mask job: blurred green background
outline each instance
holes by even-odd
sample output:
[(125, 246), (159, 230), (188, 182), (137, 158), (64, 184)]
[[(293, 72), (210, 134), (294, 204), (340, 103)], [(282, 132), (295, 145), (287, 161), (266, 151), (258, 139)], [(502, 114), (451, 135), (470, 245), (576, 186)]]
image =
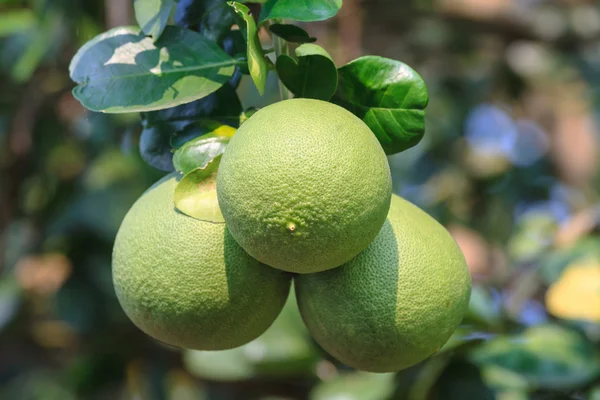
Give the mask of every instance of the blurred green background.
[[(240, 348), (223, 352), (183, 352), (159, 344), (137, 330), (120, 309), (111, 282), (111, 244), (125, 212), (145, 189), (163, 174), (143, 162), (138, 147), (141, 128), (138, 115), (106, 115), (85, 111), (72, 96), (67, 64), (80, 45), (109, 27), (134, 23), (130, 0), (1, 0), (0, 11), (0, 399), (31, 400), (110, 399), (137, 400), (305, 399), (324, 400), (600, 399), (600, 181), (599, 168), (600, 78), (600, 3), (581, 0), (347, 0), (335, 20), (303, 26), (332, 54), (338, 66), (362, 54), (376, 54), (407, 62), (424, 77), (430, 92), (425, 140), (409, 151), (390, 157), (396, 193), (419, 205), (448, 227), (465, 254), (475, 284), (467, 319), (440, 353), (420, 364), (397, 374), (365, 374), (348, 369), (326, 355), (309, 338), (292, 300), (266, 335)], [(271, 76), (266, 95), (260, 98), (246, 76), (238, 90), (245, 107), (265, 105), (278, 100), (277, 81)]]

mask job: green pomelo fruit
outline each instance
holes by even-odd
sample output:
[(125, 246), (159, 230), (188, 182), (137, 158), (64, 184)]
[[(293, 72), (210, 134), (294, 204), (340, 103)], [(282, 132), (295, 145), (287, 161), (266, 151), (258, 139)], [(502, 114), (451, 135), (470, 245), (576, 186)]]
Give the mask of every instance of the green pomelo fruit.
[(391, 175), (385, 154), (375, 136), (361, 120), (346, 110), (330, 103), (311, 99), (294, 99), (276, 103), (260, 110), (244, 123), (233, 137), (222, 159), (217, 180), (217, 190), (220, 208), (233, 237), (253, 257), (270, 266), (295, 273), (312, 273), (331, 269), (347, 262), (367, 247), (379, 232), (389, 209), (391, 194)]
[(295, 283), (298, 304), (304, 321), (315, 340), (329, 353), (342, 362), (357, 369), (374, 372), (391, 372), (406, 368), (427, 358), (440, 349), (458, 326), (467, 310), (471, 287), (471, 280), (463, 255), (451, 236), (438, 222), (414, 205), (394, 195), (388, 217), (379, 234), (369, 247), (348, 263), (336, 269), (316, 274), (296, 276)]
[(202, 350), (217, 350), (233, 348), (244, 344), (258, 337), (272, 324), (284, 305), (290, 289), (290, 275), (260, 263), (248, 255), (234, 240), (223, 223), (210, 223), (189, 217), (174, 209), (173, 194), (178, 181), (178, 174), (170, 174), (155, 184), (137, 200), (124, 219), (117, 235), (113, 253), (113, 278), (117, 296), (126, 314), (141, 330), (160, 341), (178, 347)]

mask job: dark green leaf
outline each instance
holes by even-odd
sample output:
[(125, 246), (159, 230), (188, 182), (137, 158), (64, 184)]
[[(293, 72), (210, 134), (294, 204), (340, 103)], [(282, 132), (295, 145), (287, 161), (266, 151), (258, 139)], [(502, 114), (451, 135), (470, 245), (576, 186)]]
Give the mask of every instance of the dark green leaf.
[(227, 34), (236, 20), (236, 13), (228, 4), (228, 0), (207, 0), (205, 6), (206, 12), (203, 17), (200, 24), (200, 31), (202, 35), (216, 42), (222, 41), (223, 36)]
[(473, 351), (472, 358), (478, 364), (484, 367), (493, 366), (507, 370), (525, 379), (531, 388), (569, 389), (585, 384), (600, 375), (600, 359), (592, 345), (576, 332), (556, 325), (540, 325), (528, 329), (521, 334), (500, 336), (485, 343)]
[(327, 101), (332, 97), (336, 90), (338, 84), (336, 67), (329, 55), (322, 47), (314, 44), (303, 44), (296, 49), (297, 61), (291, 57), (286, 55), (281, 55), (277, 60), (276, 66), (280, 79), (288, 89), (298, 97), (312, 98)]
[(174, 198), (176, 208), (183, 213), (191, 217), (208, 222), (219, 223), (225, 223), (219, 207), (216, 190), (216, 177), (221, 158), (220, 154), (204, 167), (197, 168), (186, 174), (180, 181), (175, 189)]
[(227, 4), (229, 0), (180, 0), (176, 9), (175, 18), (176, 24), (195, 29), (199, 27), (199, 32), (205, 37), (217, 43), (221, 42), (224, 36), (228, 34), (236, 19), (236, 12)]
[(200, 123), (204, 128), (210, 132), (185, 143), (176, 151), (173, 157), (173, 163), (176, 170), (185, 174), (197, 168), (204, 168), (211, 161), (223, 153), (226, 147), (236, 130), (230, 126), (221, 124), (215, 121), (203, 121)]
[(401, 62), (376, 56), (366, 56), (357, 59), (339, 69), (339, 83), (337, 91), (332, 101), (346, 108), (362, 119), (367, 124), (377, 137), (387, 154), (398, 153), (416, 145), (423, 137), (425, 130), (424, 118), (425, 114), (424, 110), (428, 103), (428, 95), (426, 86), (423, 80), (411, 67)]
[(303, 29), (295, 25), (289, 24), (274, 24), (269, 26), (270, 31), (274, 34), (280, 37), (289, 42), (296, 43), (311, 43), (316, 41), (316, 38), (312, 37)]
[(174, 19), (176, 24), (185, 27), (189, 28), (193, 28), (200, 24), (200, 22), (204, 15), (206, 10), (205, 4), (205, 0), (178, 0), (177, 2)]
[(141, 157), (151, 166), (159, 170), (166, 172), (170, 172), (174, 170), (172, 161), (173, 155), (172, 148), (170, 143), (171, 137), (165, 130), (155, 126), (146, 128), (142, 131), (139, 144)]
[(263, 6), (260, 16), (260, 24), (269, 19), (285, 19), (308, 22), (325, 20), (331, 18), (337, 14), (342, 5), (342, 0), (267, 0)]
[(86, 107), (92, 110), (115, 113), (158, 110), (183, 104), (202, 98), (217, 90), (234, 74), (235, 66), (240, 63), (229, 56), (216, 45), (195, 32), (173, 26), (167, 26), (159, 41), (155, 43), (136, 28), (128, 27), (115, 28), (96, 37), (84, 45), (73, 58), (70, 67), (71, 78), (79, 84), (73, 91), (74, 95)]
[(209, 118), (233, 126), (237, 126), (238, 122), (238, 117), (242, 110), (242, 106), (234, 88), (229, 85), (225, 85), (217, 91), (199, 100), (172, 108), (156, 111), (144, 113), (142, 117), (144, 127), (158, 127), (165, 135), (175, 135), (183, 131), (195, 122)]
[(158, 40), (166, 26), (172, 9), (175, 3), (175, 0), (135, 0), (134, 5), (136, 20), (144, 33), (152, 37), (154, 41)]
[(249, 72), (253, 80), (258, 91), (261, 96), (264, 92), (268, 71), (268, 67), (266, 61), (258, 35), (258, 31), (254, 19), (249, 13), (250, 11), (248, 7), (238, 2), (229, 2), (229, 4), (243, 21), (245, 28), (245, 37), (247, 41), (247, 55)]

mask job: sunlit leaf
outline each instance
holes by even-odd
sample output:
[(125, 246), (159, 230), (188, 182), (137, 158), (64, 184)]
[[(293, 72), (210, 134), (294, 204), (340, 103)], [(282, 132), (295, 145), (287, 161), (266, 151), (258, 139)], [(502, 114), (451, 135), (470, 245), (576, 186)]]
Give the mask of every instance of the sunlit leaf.
[(263, 5), (260, 16), (260, 24), (269, 19), (286, 19), (306, 22), (326, 20), (336, 15), (342, 6), (342, 0), (267, 0)]
[(289, 42), (296, 43), (311, 43), (316, 41), (316, 38), (312, 37), (303, 29), (295, 25), (291, 24), (273, 24), (269, 26), (269, 30), (274, 34)]
[(282, 55), (278, 57), (276, 65), (279, 77), (286, 87), (298, 97), (312, 98), (327, 101), (332, 97), (336, 90), (338, 82), (337, 80), (338, 76), (335, 65), (327, 52), (320, 46), (308, 43), (300, 46), (295, 51), (298, 61), (291, 57), (286, 55)]
[(138, 28), (126, 27), (115, 28), (98, 36), (90, 41), (80, 49), (71, 62), (70, 69), (71, 78), (79, 84), (73, 91), (74, 95), (86, 107), (92, 110), (114, 113), (157, 110), (187, 103), (206, 96), (218, 89), (233, 75), (236, 65), (240, 63), (229, 56), (215, 44), (195, 32), (175, 26), (167, 26), (159, 41), (153, 43), (151, 39), (143, 35)]
[(220, 154), (204, 167), (197, 168), (186, 174), (179, 182), (175, 190), (174, 196), (174, 200), (176, 208), (183, 213), (191, 217), (208, 222), (219, 223), (225, 223), (218, 203), (216, 189), (216, 177), (221, 158)]
[(135, 0), (134, 3), (135, 16), (138, 23), (144, 33), (152, 37), (154, 41), (158, 40), (166, 26), (173, 7), (175, 3), (175, 0)]
[(176, 170), (186, 174), (197, 168), (203, 168), (210, 162), (225, 151), (225, 148), (235, 132), (235, 128), (212, 121), (204, 121), (202, 123), (210, 133), (200, 136), (183, 144), (175, 153), (173, 157), (173, 163)]
[(425, 109), (429, 100), (425, 83), (418, 73), (407, 65), (401, 62), (377, 56), (363, 56), (338, 69), (339, 81), (337, 91), (332, 101), (348, 109), (364, 121), (375, 134), (387, 154), (394, 154), (410, 148), (419, 143), (425, 133)]
[(232, 1), (228, 3), (243, 21), (245, 28), (245, 36), (247, 43), (247, 55), (249, 72), (260, 95), (264, 93), (268, 71), (268, 68), (262, 47), (258, 35), (258, 31), (254, 19), (250, 14), (249, 8), (241, 3)]

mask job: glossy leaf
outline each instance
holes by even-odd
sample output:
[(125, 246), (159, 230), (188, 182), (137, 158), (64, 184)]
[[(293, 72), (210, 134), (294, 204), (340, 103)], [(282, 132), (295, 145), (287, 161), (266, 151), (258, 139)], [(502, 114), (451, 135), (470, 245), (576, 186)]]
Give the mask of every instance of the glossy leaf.
[(170, 172), (174, 170), (172, 161), (173, 155), (172, 148), (170, 142), (171, 137), (158, 127), (150, 127), (143, 130), (140, 136), (139, 146), (142, 159), (151, 166), (161, 171)]
[(407, 65), (401, 62), (377, 56), (365, 56), (351, 62), (339, 69), (339, 83), (337, 91), (332, 101), (344, 107), (362, 119), (367, 124), (377, 137), (387, 154), (394, 154), (405, 150), (418, 144), (425, 132), (425, 109), (428, 103), (428, 95), (425, 83), (418, 73)]
[(214, 121), (204, 121), (200, 123), (210, 132), (185, 143), (174, 153), (173, 162), (176, 170), (185, 174), (197, 168), (203, 168), (215, 158), (223, 153), (226, 147), (236, 130), (228, 125), (224, 125)]
[(216, 189), (216, 177), (221, 158), (220, 154), (205, 166), (197, 168), (186, 174), (179, 182), (175, 190), (174, 196), (174, 200), (176, 208), (183, 213), (191, 217), (201, 220), (214, 223), (225, 223), (218, 204)]
[(217, 90), (233, 75), (236, 65), (240, 63), (229, 56), (215, 44), (195, 32), (173, 26), (167, 26), (159, 41), (154, 43), (137, 28), (123, 27), (113, 29), (98, 36), (90, 41), (80, 49), (71, 62), (70, 69), (71, 78), (79, 84), (73, 91), (75, 97), (86, 107), (92, 110), (114, 113), (157, 110), (184, 104), (204, 97)]
[(295, 25), (291, 24), (273, 24), (269, 26), (269, 30), (274, 34), (289, 42), (296, 43), (311, 43), (316, 41), (317, 39), (311, 36), (303, 29)]
[(262, 8), (260, 16), (260, 24), (269, 19), (286, 19), (306, 22), (326, 20), (336, 15), (342, 6), (342, 0), (267, 0)]
[(175, 2), (174, 0), (134, 0), (134, 7), (136, 19), (144, 34), (151, 36), (154, 41), (158, 40), (165, 28)]
[(243, 21), (245, 28), (244, 32), (247, 43), (247, 56), (249, 72), (260, 95), (264, 93), (268, 71), (268, 68), (265, 57), (258, 35), (258, 30), (255, 23), (254, 18), (250, 15), (250, 11), (248, 7), (238, 2), (230, 2), (228, 3)]
[(278, 57), (276, 65), (280, 79), (288, 89), (298, 97), (312, 98), (327, 101), (332, 97), (336, 90), (338, 84), (336, 67), (328, 53), (320, 46), (313, 44), (303, 44), (295, 50), (298, 61), (287, 55), (282, 55)]
[(505, 369), (519, 375), (525, 379), (531, 388), (566, 389), (576, 387), (591, 381), (600, 375), (600, 359), (593, 347), (592, 343), (588, 342), (576, 332), (556, 325), (540, 325), (528, 329), (521, 334), (500, 336), (485, 343), (473, 351), (472, 356), (473, 361), (483, 367), (494, 366)]

